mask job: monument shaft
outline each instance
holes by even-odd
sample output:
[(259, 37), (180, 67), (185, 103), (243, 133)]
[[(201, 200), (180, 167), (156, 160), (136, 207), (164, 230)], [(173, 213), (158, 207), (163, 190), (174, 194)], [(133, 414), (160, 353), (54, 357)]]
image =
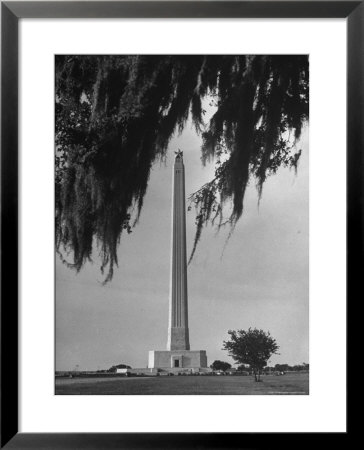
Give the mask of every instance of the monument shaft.
[(171, 276), (169, 306), (169, 320), (167, 350), (190, 350), (188, 323), (188, 305), (187, 282), (186, 237), (186, 220), (185, 197), (185, 176), (182, 152), (176, 154), (173, 173), (173, 190), (172, 197), (173, 201), (172, 212), (172, 238), (171, 261)]
[(150, 370), (178, 372), (187, 370), (189, 372), (194, 371), (207, 370), (207, 356), (205, 350), (190, 350), (188, 322), (187, 270), (186, 247), (186, 219), (185, 196), (185, 176), (182, 152), (178, 151), (176, 154), (173, 171), (172, 212), (172, 238), (171, 261), (171, 272), (169, 306), (169, 316), (167, 350), (162, 351), (154, 350), (149, 351), (148, 366)]

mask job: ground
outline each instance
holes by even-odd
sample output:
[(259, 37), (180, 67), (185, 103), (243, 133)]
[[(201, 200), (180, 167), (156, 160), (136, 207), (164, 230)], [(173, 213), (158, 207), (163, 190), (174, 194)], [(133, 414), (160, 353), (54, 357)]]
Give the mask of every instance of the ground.
[(238, 394), (245, 395), (279, 395), (283, 394), (294, 395), (309, 394), (309, 374), (287, 374), (280, 376), (262, 376), (262, 382), (256, 383), (251, 376), (180, 376), (113, 378), (61, 378), (56, 380), (55, 393), (61, 395), (135, 395), (216, 395), (223, 394), (234, 395)]

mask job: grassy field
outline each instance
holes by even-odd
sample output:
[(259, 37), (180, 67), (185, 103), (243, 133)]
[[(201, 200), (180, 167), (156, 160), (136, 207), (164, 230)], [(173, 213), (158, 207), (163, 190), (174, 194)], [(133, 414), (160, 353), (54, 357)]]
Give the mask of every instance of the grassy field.
[(101, 378), (75, 378), (71, 379), (65, 378), (57, 379), (55, 385), (55, 393), (59, 395), (288, 395), (303, 395), (309, 393), (309, 374), (287, 374), (282, 376), (262, 376), (262, 382), (256, 383), (251, 376), (183, 376), (159, 377)]

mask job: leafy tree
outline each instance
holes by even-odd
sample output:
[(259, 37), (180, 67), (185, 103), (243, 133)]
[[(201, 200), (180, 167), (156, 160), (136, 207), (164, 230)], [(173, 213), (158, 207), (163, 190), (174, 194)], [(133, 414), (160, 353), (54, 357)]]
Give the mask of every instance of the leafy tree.
[(275, 370), (281, 372), (285, 372), (289, 370), (290, 370), (291, 367), (287, 364), (276, 364), (275, 366)]
[[(308, 57), (303, 55), (257, 56), (172, 55), (126, 56), (56, 56), (56, 92), (55, 99), (56, 121), (56, 225), (56, 248), (63, 262), (78, 271), (91, 256), (94, 248), (98, 248), (102, 262), (101, 271), (107, 270), (105, 283), (112, 278), (114, 266), (118, 264), (117, 251), (122, 233), (130, 233), (139, 220), (152, 164), (166, 158), (168, 145), (175, 131), (182, 132), (188, 118), (192, 118), (195, 129), (202, 137), (201, 159), (203, 164), (211, 160), (216, 161), (214, 178), (190, 195), (190, 207), (194, 206), (196, 211), (196, 234), (190, 260), (193, 256), (204, 225), (211, 224), (218, 228), (229, 223), (232, 231), (243, 211), (243, 201), (246, 188), (250, 179), (255, 178), (260, 198), (264, 181), (282, 165), (296, 168), (301, 151), (295, 146), (308, 119)], [(211, 119), (205, 124), (203, 103), (208, 99), (215, 110)]]
[(111, 367), (107, 370), (109, 372), (114, 373), (118, 370), (116, 369), (131, 369), (131, 366), (123, 364), (117, 364), (119, 365), (115, 365)]
[(231, 368), (231, 364), (230, 364), (227, 362), (222, 361), (218, 360), (215, 360), (210, 366), (210, 368), (214, 370), (218, 370), (225, 371)]
[(240, 364), (237, 368), (238, 371), (242, 371), (243, 372), (249, 370), (249, 365), (247, 364)]
[(239, 330), (235, 331), (229, 330), (230, 340), (223, 343), (223, 349), (228, 351), (230, 356), (239, 364), (249, 364), (255, 376), (255, 381), (260, 381), (260, 374), (262, 370), (267, 364), (268, 361), (273, 354), (277, 354), (279, 347), (274, 339), (271, 337), (269, 332), (265, 332), (262, 330), (249, 328), (247, 331), (243, 330)]

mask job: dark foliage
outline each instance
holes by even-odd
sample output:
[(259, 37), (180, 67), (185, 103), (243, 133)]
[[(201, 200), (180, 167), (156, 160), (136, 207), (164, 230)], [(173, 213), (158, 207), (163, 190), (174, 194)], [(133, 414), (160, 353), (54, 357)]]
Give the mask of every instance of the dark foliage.
[(230, 363), (219, 360), (215, 360), (210, 366), (211, 369), (218, 371), (220, 371), (220, 370), (225, 372), (227, 370), (231, 368), (231, 364)]
[[(190, 260), (194, 253), (204, 225), (211, 223), (220, 227), (227, 222), (233, 227), (242, 214), (244, 194), (250, 177), (255, 177), (260, 196), (264, 181), (282, 165), (296, 168), (300, 153), (294, 146), (308, 117), (308, 56), (166, 56), (56, 56), (56, 248), (65, 264), (78, 270), (90, 259), (95, 245), (99, 250), (102, 261), (101, 270), (107, 269), (106, 282), (112, 278), (114, 266), (117, 262), (117, 250), (122, 232), (129, 233), (139, 218), (153, 162), (165, 159), (169, 142), (176, 130), (181, 132), (190, 115), (197, 133), (203, 134), (202, 162), (215, 159), (215, 178), (191, 195), (190, 202), (196, 209), (196, 235)], [(217, 109), (209, 122), (205, 124), (202, 102), (207, 96)], [(233, 204), (228, 216), (224, 218), (223, 209), (228, 200)], [(65, 260), (72, 253), (72, 264)]]
[(279, 347), (274, 338), (272, 338), (269, 332), (265, 332), (262, 330), (249, 328), (247, 331), (241, 330), (233, 331), (229, 330), (230, 340), (223, 342), (223, 349), (228, 351), (230, 356), (239, 364), (247, 364), (250, 366), (254, 373), (256, 381), (258, 381), (262, 369), (266, 366), (269, 359), (273, 354), (277, 354)]
[(107, 370), (107, 372), (114, 373), (116, 373), (117, 369), (131, 369), (131, 366), (123, 364), (117, 364), (119, 365), (114, 365)]

